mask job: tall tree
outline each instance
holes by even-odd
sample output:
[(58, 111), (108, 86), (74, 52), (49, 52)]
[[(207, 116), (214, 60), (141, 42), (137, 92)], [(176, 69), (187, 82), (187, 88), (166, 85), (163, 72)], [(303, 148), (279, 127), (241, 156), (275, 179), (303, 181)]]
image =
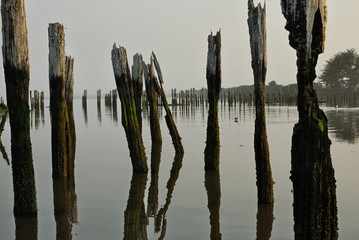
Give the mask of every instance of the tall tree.
[(354, 88), (358, 85), (359, 81), (359, 56), (355, 49), (347, 49), (346, 51), (337, 53), (332, 57), (328, 60), (327, 60), (321, 75), (319, 77), (320, 81), (324, 83), (327, 87), (338, 88)]

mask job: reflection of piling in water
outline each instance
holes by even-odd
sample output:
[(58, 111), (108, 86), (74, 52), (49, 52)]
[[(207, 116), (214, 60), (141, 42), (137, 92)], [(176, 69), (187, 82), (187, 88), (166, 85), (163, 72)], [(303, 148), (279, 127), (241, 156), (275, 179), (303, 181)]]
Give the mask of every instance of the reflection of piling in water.
[(281, 4), (283, 13), (287, 21), (286, 28), (289, 32), (290, 45), (296, 50), (297, 58), (297, 70), (298, 100), (297, 105), (299, 116), (299, 121), (295, 126), (293, 131), (291, 156), (292, 160), (291, 179), (293, 183), (294, 206), (294, 225), (295, 239), (328, 240), (334, 240), (338, 239), (338, 228), (336, 194), (336, 186), (330, 151), (331, 142), (328, 136), (328, 122), (324, 113), (319, 107), (317, 95), (313, 87), (313, 83), (316, 77), (316, 73), (315, 69), (319, 54), (323, 52), (324, 48), (325, 32), (327, 17), (325, 0), (313, 1), (304, 1), (282, 0)]
[(84, 90), (84, 92), (82, 98), (82, 105), (83, 113), (86, 126), (88, 123), (88, 119), (87, 104), (87, 90)]
[(72, 225), (69, 220), (70, 207), (71, 203), (71, 189), (69, 189), (71, 186), (68, 181), (69, 181), (67, 177), (62, 178), (53, 178), (53, 190), (54, 212), (56, 224), (56, 239), (61, 240), (68, 240), (72, 239), (71, 230), (72, 232)]
[(0, 127), (0, 150), (2, 154), (3, 157), (7, 163), (7, 165), (10, 165), (10, 162), (6, 151), (5, 148), (2, 143), (1, 138), (5, 125), (8, 114), (8, 112), (7, 110), (1, 120)]
[[(166, 201), (164, 205), (159, 211), (156, 219), (155, 220), (155, 232), (157, 232), (161, 231), (161, 235), (159, 239), (164, 239), (166, 232), (167, 221), (166, 218), (166, 214), (169, 208), (177, 179), (178, 179), (180, 170), (182, 167), (183, 158), (184, 154), (182, 153), (176, 153), (172, 166), (170, 173), (170, 178), (168, 179), (166, 187), (167, 189)], [(161, 227), (161, 223), (162, 225), (162, 230)]]
[(50, 92), (50, 102), (51, 124), (51, 135), (52, 157), (52, 163), (53, 177), (60, 177), (67, 176), (67, 158), (66, 135), (66, 125), (68, 121), (68, 116), (65, 95), (65, 80), (66, 82), (65, 69), (66, 62), (65, 53), (65, 37), (63, 24), (55, 23), (49, 25), (48, 33), (49, 35), (49, 70)]
[(176, 153), (183, 153), (184, 151), (181, 138), (179, 134), (175, 123), (173, 119), (171, 111), (168, 104), (165, 92), (163, 88), (163, 77), (160, 66), (155, 54), (152, 51), (151, 61), (152, 63), (152, 59), (158, 76), (158, 79), (154, 78), (156, 85), (154, 86), (158, 86), (157, 92), (160, 96), (161, 97), (163, 106), (165, 110), (166, 114), (165, 118), (167, 126), (169, 130)]
[(129, 196), (126, 209), (124, 213), (124, 240), (128, 240), (147, 239), (146, 227), (147, 221), (144, 208), (144, 199), (145, 191), (147, 180), (147, 174), (141, 173), (133, 173), (131, 181), (130, 191), (129, 192)]
[(40, 95), (38, 91), (36, 90), (34, 90), (34, 96), (35, 102), (34, 106), (35, 114), (35, 128), (38, 129), (40, 124)]
[(32, 153), (30, 136), (29, 113), (29, 81), (30, 75), (27, 33), (25, 9), (23, 0), (16, 0), (12, 1), (2, 1), (1, 7), (2, 23), (3, 62), (5, 77), (7, 101), (9, 112), (11, 131), (12, 174), (13, 178), (14, 202), (14, 215), (29, 214), (36, 214), (37, 210), (36, 192)]
[(256, 8), (254, 5), (253, 0), (248, 0), (248, 22), (250, 37), (250, 43), (252, 59), (252, 66), (254, 77), (255, 99), (256, 114), (255, 123), (254, 145), (255, 151), (257, 186), (257, 191), (258, 203), (265, 204), (271, 203), (274, 201), (273, 192), (273, 182), (270, 162), (266, 128), (265, 105), (265, 85), (267, 66), (266, 37), (266, 6), (262, 7), (260, 2)]
[(37, 240), (38, 238), (38, 221), (37, 216), (16, 216), (15, 219), (15, 239), (18, 240)]
[(105, 94), (105, 109), (106, 113), (111, 119), (113, 118), (112, 107), (112, 91), (111, 91), (107, 94)]
[(97, 117), (100, 124), (102, 123), (102, 119), (101, 106), (101, 90), (99, 90), (101, 89), (97, 90)]
[(147, 99), (150, 111), (149, 115), (150, 121), (150, 125), (151, 137), (152, 143), (155, 143), (162, 144), (162, 139), (158, 113), (157, 102), (157, 94), (156, 89), (158, 89), (157, 83), (155, 79), (153, 62), (151, 59), (151, 63), (147, 65), (144, 62), (143, 65), (144, 75), (146, 90)]
[(143, 64), (142, 55), (137, 53), (133, 56), (132, 77), (133, 84), (134, 98), (136, 108), (136, 112), (140, 130), (142, 133), (142, 108), (141, 110), (142, 105), (141, 103), (143, 88)]
[(128, 65), (127, 54), (125, 48), (121, 47), (117, 48), (115, 44), (114, 44), (112, 52), (112, 62), (115, 78), (120, 100), (121, 100), (122, 118), (122, 124), (126, 133), (127, 142), (129, 147), (133, 170), (135, 172), (148, 172), (147, 159), (144, 146), (142, 137), (137, 118), (136, 109), (134, 98), (133, 88), (131, 78), (130, 70)]
[(147, 213), (147, 217), (155, 217), (156, 219), (158, 207), (158, 195), (159, 175), (160, 163), (161, 159), (162, 143), (156, 143), (152, 142), (151, 157), (151, 179), (150, 186), (148, 192), (148, 200)]
[(206, 78), (207, 76), (208, 94), (209, 109), (208, 111), (207, 134), (205, 152), (205, 170), (219, 170), (220, 143), (219, 135), (218, 114), (218, 104), (221, 87), (221, 35), (220, 30), (214, 37), (212, 33), (208, 37), (207, 69)]
[(42, 91), (40, 95), (40, 105), (41, 121), (44, 126), (45, 120), (45, 113), (44, 98), (44, 92)]
[(220, 240), (222, 235), (221, 236), (220, 229), (220, 211), (221, 197), (220, 176), (219, 171), (206, 171), (205, 174), (205, 187), (207, 191), (208, 203), (208, 208), (210, 212), (210, 224), (211, 228), (210, 239), (213, 240)]
[(112, 115), (113, 120), (116, 124), (117, 126), (118, 120), (117, 104), (117, 90), (113, 90), (112, 93), (112, 109), (113, 117)]
[(256, 240), (270, 240), (271, 236), (273, 223), (274, 219), (273, 211), (274, 207), (273, 203), (269, 204), (258, 204), (257, 209), (258, 207), (257, 214), (257, 220), (256, 233), (257, 235)]

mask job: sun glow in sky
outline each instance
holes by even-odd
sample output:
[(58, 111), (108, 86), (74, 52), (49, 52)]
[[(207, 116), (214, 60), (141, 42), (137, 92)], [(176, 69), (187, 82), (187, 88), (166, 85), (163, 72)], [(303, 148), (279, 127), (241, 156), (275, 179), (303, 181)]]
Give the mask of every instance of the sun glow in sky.
[[(48, 76), (48, 23), (61, 22), (66, 27), (66, 52), (75, 58), (75, 95), (80, 95), (84, 89), (88, 90), (90, 95), (95, 95), (98, 88), (104, 93), (116, 87), (111, 62), (111, 50), (114, 42), (125, 47), (131, 65), (133, 55), (138, 52), (142, 54), (147, 63), (153, 50), (156, 54), (163, 70), (166, 92), (173, 88), (182, 89), (206, 87), (206, 71), (207, 37), (211, 31), (215, 32), (221, 29), (222, 35), (222, 87), (230, 87), (253, 83), (247, 21), (248, 13), (246, 0), (186, 0), (180, 1), (158, 0), (104, 0), (100, 1), (78, 0), (65, 0), (61, 1), (49, 0), (25, 0), (29, 41), (31, 79), (30, 80), (30, 89), (44, 91), (47, 96), (49, 91)], [(279, 84), (296, 83), (296, 59), (295, 52), (288, 44), (288, 33), (284, 28), (285, 20), (281, 12), (280, 1), (267, 0), (267, 43), (268, 61), (267, 82), (274, 80)], [(325, 61), (338, 52), (350, 48), (359, 49), (359, 32), (356, 24), (359, 20), (357, 12), (359, 1), (351, 0), (340, 1), (336, 0), (327, 0), (328, 17), (325, 53), (320, 55), (317, 70), (318, 74)], [(0, 95), (5, 97), (5, 86), (3, 70), (0, 74)]]

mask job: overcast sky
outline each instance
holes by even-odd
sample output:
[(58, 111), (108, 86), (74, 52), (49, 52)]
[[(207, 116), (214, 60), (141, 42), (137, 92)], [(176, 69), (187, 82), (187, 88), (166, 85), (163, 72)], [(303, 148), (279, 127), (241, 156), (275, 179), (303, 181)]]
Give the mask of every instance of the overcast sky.
[[(66, 27), (66, 54), (75, 57), (75, 95), (80, 95), (84, 89), (88, 89), (90, 95), (94, 95), (99, 88), (104, 93), (116, 87), (111, 62), (111, 50), (114, 42), (126, 48), (130, 63), (132, 65), (132, 56), (139, 51), (147, 63), (152, 50), (155, 52), (162, 68), (166, 92), (172, 88), (183, 89), (206, 87), (206, 71), (207, 37), (211, 31), (216, 32), (221, 28), (222, 36), (222, 87), (230, 87), (247, 84), (253, 84), (247, 19), (248, 15), (247, 0), (183, 0), (179, 1), (167, 0), (103, 0), (99, 1), (83, 0), (25, 0), (29, 41), (30, 63), (30, 89), (44, 91), (47, 97), (49, 91), (48, 68), (48, 23), (61, 22)], [(285, 20), (281, 12), (280, 0), (267, 0), (267, 40), (268, 62), (267, 82), (274, 80), (279, 84), (296, 83), (296, 62), (295, 51), (289, 47), (288, 33), (284, 28)], [(320, 55), (317, 69), (318, 73), (327, 59), (337, 52), (350, 48), (359, 49), (359, 32), (357, 24), (359, 20), (359, 0), (327, 0), (328, 18), (325, 53)], [(0, 95), (5, 97), (5, 85), (3, 69), (0, 74)]]

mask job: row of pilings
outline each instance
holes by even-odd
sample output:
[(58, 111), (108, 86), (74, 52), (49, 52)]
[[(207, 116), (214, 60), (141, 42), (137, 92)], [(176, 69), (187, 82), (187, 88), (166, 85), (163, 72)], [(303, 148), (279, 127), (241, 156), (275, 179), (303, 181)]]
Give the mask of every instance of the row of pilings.
[[(293, 183), (294, 203), (295, 239), (338, 239), (338, 232), (335, 178), (331, 160), (327, 118), (319, 106), (318, 98), (313, 86), (318, 55), (323, 52), (325, 31), (327, 18), (325, 0), (319, 0), (316, 4), (298, 3), (292, 0), (281, 0), (282, 12), (287, 21), (286, 28), (289, 32), (290, 45), (297, 51), (297, 83), (298, 89), (297, 104), (299, 115), (299, 122), (295, 125), (292, 140), (292, 164), (291, 179)], [(29, 107), (28, 103), (29, 83), (29, 62), (26, 20), (23, 0), (2, 2), (3, 42), (3, 52), (6, 87), (11, 129), (13, 182), (14, 188), (14, 214), (31, 214), (36, 215), (37, 209), (36, 192), (29, 127)], [(125, 48), (114, 45), (112, 52), (112, 63), (122, 112), (121, 119), (126, 135), (134, 173), (146, 174), (148, 169), (142, 136), (141, 111), (142, 77), (150, 84), (150, 88), (160, 97), (166, 114), (165, 118), (176, 153), (183, 155), (183, 146), (169, 107), (164, 89), (162, 72), (155, 54), (152, 53), (149, 64), (145, 64), (139, 54), (135, 55), (131, 74)], [(73, 88), (73, 58), (65, 56), (65, 39), (63, 26), (59, 23), (49, 24), (49, 73), (51, 128), (52, 166), (54, 190), (58, 188), (58, 183), (65, 183), (73, 174), (73, 166), (75, 134), (74, 123), (71, 119)], [(205, 169), (207, 173), (219, 173), (219, 155), (220, 148), (218, 118), (218, 106), (221, 87), (221, 35), (219, 31), (216, 35), (210, 34), (208, 38), (207, 69), (206, 73), (208, 89), (208, 119), (205, 155)], [(264, 104), (264, 84), (266, 69), (266, 43), (257, 44), (260, 39), (265, 33), (252, 32), (251, 15), (258, 20), (256, 24), (265, 26), (265, 15), (260, 14), (263, 10), (260, 4), (255, 8), (252, 0), (248, 0), (249, 24), (252, 58), (252, 65), (255, 81), (256, 130), (255, 137), (256, 166), (257, 174), (258, 202), (262, 203), (260, 194), (267, 186), (261, 187), (260, 168), (271, 169), (263, 163), (269, 160), (257, 151), (267, 148), (266, 143), (257, 141), (257, 118), (261, 118), (261, 124), (265, 123)], [(56, 213), (67, 211), (67, 207), (55, 202), (65, 194), (54, 198), (56, 222), (62, 220), (56, 217)], [(228, 94), (227, 103), (232, 104), (235, 98)], [(150, 106), (157, 101), (157, 96), (147, 102)], [(271, 176), (262, 178), (272, 184)], [(86, 104), (87, 90), (83, 97), (83, 105)], [(264, 131), (260, 131), (260, 138), (266, 137)], [(213, 238), (222, 238), (218, 231)], [(68, 191), (62, 187), (68, 184), (60, 184), (61, 190)], [(143, 178), (134, 175), (136, 181)], [(265, 201), (272, 203), (272, 197)], [(168, 211), (165, 204), (163, 212)], [(169, 196), (173, 193), (168, 188)], [(132, 216), (139, 216), (138, 211)], [(253, 103), (254, 97), (249, 101)]]

